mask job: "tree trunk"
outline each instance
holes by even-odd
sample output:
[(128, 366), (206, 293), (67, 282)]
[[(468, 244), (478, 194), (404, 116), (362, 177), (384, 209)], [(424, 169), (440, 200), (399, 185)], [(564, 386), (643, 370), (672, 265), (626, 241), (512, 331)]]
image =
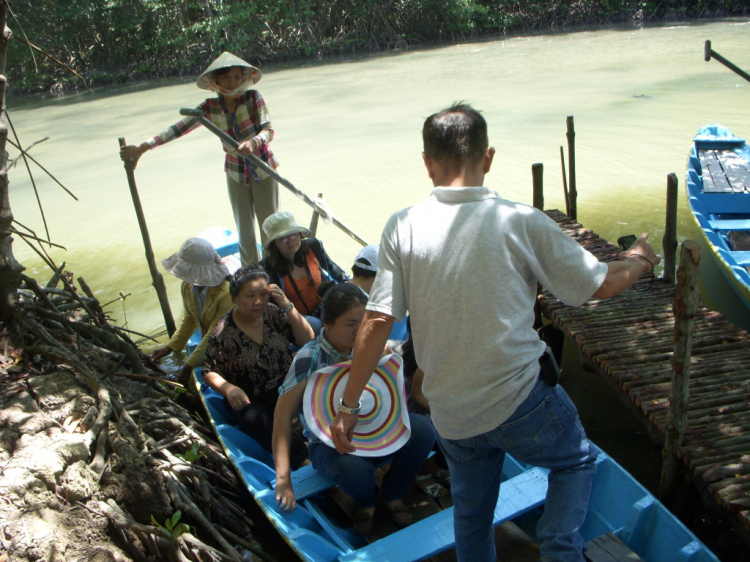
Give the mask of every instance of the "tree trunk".
[(12, 319), (22, 267), (13, 256), (12, 247), (11, 227), (13, 219), (9, 197), (9, 182), (6, 167), (7, 159), (6, 144), (8, 132), (5, 120), (6, 60), (7, 47), (11, 37), (11, 31), (6, 25), (6, 17), (8, 6), (6, 0), (0, 0), (0, 28), (3, 32), (0, 36), (0, 106), (2, 110), (0, 114), (0, 324), (6, 324)]

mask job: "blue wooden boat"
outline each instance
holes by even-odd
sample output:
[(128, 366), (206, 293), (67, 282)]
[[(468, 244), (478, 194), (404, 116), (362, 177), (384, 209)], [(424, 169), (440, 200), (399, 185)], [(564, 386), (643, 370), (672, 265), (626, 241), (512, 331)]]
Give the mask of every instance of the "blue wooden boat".
[[(298, 502), (297, 508), (287, 515), (278, 509), (274, 493), (275, 473), (272, 457), (251, 438), (233, 425), (224, 407), (223, 398), (201, 382), (201, 373), (195, 377), (201, 389), (201, 396), (225, 451), (263, 512), (300, 559), (311, 562), (352, 562), (356, 561), (383, 562), (412, 562), (433, 556), (454, 546), (452, 508), (443, 510), (370, 544), (354, 532), (350, 521), (342, 523), (341, 514), (331, 516), (332, 506), (325, 493), (334, 485), (309, 465), (293, 472), (293, 484)], [(599, 456), (586, 521), (581, 533), (587, 541), (612, 541), (615, 536), (645, 562), (718, 562), (718, 558), (703, 544), (650, 493), (603, 451)], [(510, 520), (527, 529), (543, 508), (547, 487), (547, 470), (524, 465), (506, 455), (500, 495), (494, 517), (495, 526)]]
[[(694, 138), (694, 143), (688, 160), (686, 184), (689, 206), (702, 235), (701, 273), (708, 296), (731, 321), (745, 329), (750, 330), (750, 148), (744, 139), (735, 136), (725, 127), (713, 124), (702, 127)], [(721, 275), (712, 275), (711, 266), (718, 266)]]
[[(250, 437), (232, 424), (221, 396), (202, 382), (202, 372), (196, 369), (195, 380), (213, 427), (228, 457), (235, 466), (245, 485), (273, 526), (302, 560), (313, 562), (411, 562), (425, 559), (454, 547), (453, 518), (452, 508), (445, 509), (371, 543), (354, 532), (351, 522), (326, 495), (335, 485), (309, 465), (293, 472), (292, 479), (298, 505), (291, 513), (285, 514), (278, 509), (275, 497), (275, 471), (273, 457)], [(719, 562), (717, 557), (660, 502), (607, 454), (603, 452), (599, 456), (587, 515), (582, 534), (592, 547), (608, 550), (625, 546), (646, 562)], [(547, 488), (547, 470), (522, 464), (507, 454), (503, 468), (503, 483), (494, 516), (495, 526), (511, 520), (533, 535), (534, 524), (543, 509)], [(221, 256), (237, 252), (236, 235), (227, 230), (217, 229), (200, 234), (212, 240)], [(199, 343), (201, 337), (197, 333), (188, 345), (193, 346)]]

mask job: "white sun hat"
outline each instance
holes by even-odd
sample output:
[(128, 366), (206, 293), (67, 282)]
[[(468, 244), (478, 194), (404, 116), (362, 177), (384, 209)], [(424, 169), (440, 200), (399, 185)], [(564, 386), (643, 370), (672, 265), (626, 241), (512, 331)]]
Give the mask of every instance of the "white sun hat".
[(186, 282), (193, 285), (213, 287), (221, 284), (230, 273), (211, 243), (201, 238), (190, 238), (183, 243), (179, 251), (171, 256), (162, 260), (162, 264), (169, 273)]

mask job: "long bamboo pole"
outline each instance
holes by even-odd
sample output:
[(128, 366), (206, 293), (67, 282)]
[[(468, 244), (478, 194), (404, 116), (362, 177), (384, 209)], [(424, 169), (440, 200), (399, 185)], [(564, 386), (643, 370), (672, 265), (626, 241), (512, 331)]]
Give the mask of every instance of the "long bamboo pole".
[(719, 62), (746, 80), (750, 82), (750, 74), (744, 71), (716, 52), (712, 50), (710, 39), (705, 41), (704, 56), (706, 62), (710, 61), (712, 57)]
[[(124, 164), (131, 194), (143, 240), (146, 257), (151, 275), (153, 285), (157, 293), (168, 334), (171, 338), (176, 329), (175, 323), (171, 312), (165, 284), (162, 275), (157, 269), (144, 212), (143, 211), (135, 180), (134, 171), (134, 161), (131, 159), (127, 159)], [(118, 138), (120, 147), (125, 146), (125, 138)]]
[[(301, 200), (326, 219), (330, 219), (332, 223), (362, 245), (367, 245), (367, 242), (335, 217), (331, 215), (322, 207), (318, 205), (308, 196), (262, 160), (251, 153), (247, 158), (249, 158), (253, 166), (262, 170), (288, 189)], [(239, 143), (224, 131), (205, 118), (203, 114), (200, 110), (188, 108), (183, 108), (179, 110), (181, 115), (195, 118), (205, 127), (220, 138), (226, 145), (236, 150), (239, 145)]]

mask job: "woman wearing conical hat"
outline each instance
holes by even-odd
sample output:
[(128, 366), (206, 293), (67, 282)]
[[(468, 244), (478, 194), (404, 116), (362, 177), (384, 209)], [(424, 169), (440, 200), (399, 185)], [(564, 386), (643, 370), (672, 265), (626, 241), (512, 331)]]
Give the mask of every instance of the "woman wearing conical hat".
[[(226, 154), (225, 163), (228, 191), (239, 235), (240, 258), (243, 264), (260, 262), (254, 228), (254, 215), (258, 218), (259, 224), (278, 210), (278, 191), (276, 181), (261, 170), (252, 166), (247, 155), (254, 154), (274, 169), (279, 165), (269, 146), (274, 134), (268, 110), (262, 97), (258, 91), (250, 88), (259, 81), (262, 75), (260, 70), (229, 52), (224, 52), (198, 77), (197, 86), (202, 89), (217, 92), (217, 97), (208, 98), (198, 106), (206, 118), (239, 142), (237, 152), (223, 144)], [(197, 128), (201, 124), (193, 117), (186, 117), (159, 134), (138, 145), (129, 145), (121, 148), (120, 155), (123, 160), (132, 158), (135, 162), (147, 151), (184, 135)], [(265, 243), (265, 235), (261, 231), (261, 241)]]

